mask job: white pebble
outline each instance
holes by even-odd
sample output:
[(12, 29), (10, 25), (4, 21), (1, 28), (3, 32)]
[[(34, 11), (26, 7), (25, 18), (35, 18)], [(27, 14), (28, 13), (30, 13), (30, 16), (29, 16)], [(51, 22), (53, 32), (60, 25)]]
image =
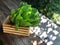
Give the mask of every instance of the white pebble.
[(53, 23), (52, 23), (52, 26), (55, 28), (59, 27), (55, 24)]
[(56, 35), (60, 34), (59, 33), (58, 31), (54, 30), (53, 29), (53, 33)]
[(52, 24), (49, 22), (48, 20), (48, 24)]
[(41, 30), (44, 30), (44, 28), (41, 28)]
[(53, 36), (52, 38), (53, 42), (56, 38), (56, 36)]
[(42, 23), (46, 23), (48, 21), (46, 19), (42, 19), (41, 22)]
[(39, 27), (35, 33), (37, 35), (39, 35), (37, 34), (41, 32), (40, 29)]
[(46, 43), (49, 41), (46, 39), (43, 41)]
[(31, 34), (35, 33), (33, 31), (33, 27), (30, 27), (29, 32)]
[(40, 37), (40, 38), (44, 38), (42, 37), (46, 38), (47, 36), (46, 32), (43, 32)]
[(34, 40), (33, 45), (37, 45), (37, 41), (35, 41)]
[(42, 16), (41, 19), (41, 23), (46, 23), (47, 22), (47, 18), (44, 16)]
[(53, 43), (54, 42), (50, 41), (46, 44), (48, 45), (52, 45)]
[(44, 41), (40, 40), (39, 44), (44, 43), (42, 42)]
[(39, 29), (38, 25), (37, 27), (34, 27), (34, 31), (35, 30)]
[(52, 31), (52, 28), (48, 28), (47, 34), (48, 33)]
[(54, 35), (50, 35), (50, 40), (53, 36)]
[(50, 24), (49, 24), (45, 27), (50, 27), (52, 25)]

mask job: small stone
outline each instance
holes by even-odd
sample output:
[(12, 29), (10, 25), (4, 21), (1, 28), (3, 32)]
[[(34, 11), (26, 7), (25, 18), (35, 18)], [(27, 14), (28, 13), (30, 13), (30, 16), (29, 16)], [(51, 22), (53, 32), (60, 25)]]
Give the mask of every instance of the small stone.
[(52, 45), (53, 43), (54, 42), (51, 41), (47, 42), (47, 45)]
[(46, 38), (47, 36), (46, 32), (43, 32), (40, 37), (41, 39), (42, 37)]
[(49, 41), (46, 39), (43, 41), (46, 43)]
[(50, 35), (50, 40), (53, 36), (54, 35)]
[(52, 31), (52, 28), (48, 28), (47, 34), (48, 33)]
[(33, 31), (33, 27), (30, 27), (29, 32), (31, 34), (35, 33)]
[(56, 35), (60, 34), (59, 33), (58, 31), (54, 30), (53, 29), (53, 33)]
[(58, 26), (56, 24), (52, 23), (52, 26), (56, 29)]
[(49, 24), (45, 27), (50, 27), (52, 25), (50, 24)]
[(37, 45), (37, 41), (35, 41), (34, 40), (33, 45)]
[(42, 23), (46, 23), (48, 21), (46, 19), (42, 19), (41, 22)]
[(53, 42), (56, 38), (56, 36), (53, 36), (52, 38)]
[(39, 40), (39, 44), (43, 43), (42, 39), (40, 42)]

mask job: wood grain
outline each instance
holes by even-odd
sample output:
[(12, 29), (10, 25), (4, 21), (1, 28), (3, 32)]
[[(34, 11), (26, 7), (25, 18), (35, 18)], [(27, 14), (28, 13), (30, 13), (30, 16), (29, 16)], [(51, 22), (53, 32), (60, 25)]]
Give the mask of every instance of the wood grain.
[(20, 29), (16, 30), (14, 25), (8, 24), (8, 23), (10, 16), (8, 16), (4, 22), (3, 25), (3, 32), (6, 33), (14, 34), (19, 35), (25, 36), (29, 36), (29, 28), (25, 27), (20, 27), (18, 28)]

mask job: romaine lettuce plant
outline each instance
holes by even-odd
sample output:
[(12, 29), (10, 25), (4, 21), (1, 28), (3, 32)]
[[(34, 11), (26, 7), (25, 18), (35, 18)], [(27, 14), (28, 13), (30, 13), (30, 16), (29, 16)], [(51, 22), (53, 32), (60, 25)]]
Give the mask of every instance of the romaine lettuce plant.
[(11, 19), (11, 23), (15, 25), (16, 30), (18, 30), (19, 26), (28, 27), (32, 26), (36, 26), (39, 25), (39, 18), (40, 18), (38, 10), (35, 8), (31, 7), (31, 5), (30, 5), (25, 2), (20, 2), (20, 3), (17, 9), (12, 9), (11, 12), (11, 16), (12, 14)]

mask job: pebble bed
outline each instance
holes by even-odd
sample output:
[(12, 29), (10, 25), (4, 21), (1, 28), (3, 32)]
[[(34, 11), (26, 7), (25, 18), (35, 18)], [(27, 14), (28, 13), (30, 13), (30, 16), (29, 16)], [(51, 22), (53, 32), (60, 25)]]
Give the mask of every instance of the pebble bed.
[[(30, 27), (30, 34), (31, 34), (33, 38), (36, 38), (30, 42), (34, 43), (32, 44), (35, 45), (41, 45), (39, 44), (45, 45), (45, 44), (48, 45), (60, 45), (59, 40), (60, 42), (60, 27), (51, 20), (47, 18), (43, 15), (42, 15), (40, 19), (40, 22), (39, 26), (34, 27)], [(43, 42), (44, 44), (42, 44)]]

